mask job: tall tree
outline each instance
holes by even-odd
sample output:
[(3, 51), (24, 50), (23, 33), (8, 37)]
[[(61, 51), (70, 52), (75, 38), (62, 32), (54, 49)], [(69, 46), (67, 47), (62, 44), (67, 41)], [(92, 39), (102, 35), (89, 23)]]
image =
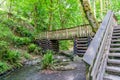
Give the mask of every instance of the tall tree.
[(86, 15), (86, 19), (87, 18), (89, 22), (92, 27), (93, 32), (96, 32), (99, 26), (99, 25), (92, 11), (88, 0), (80, 0), (81, 2), (82, 7), (83, 5), (83, 9)]

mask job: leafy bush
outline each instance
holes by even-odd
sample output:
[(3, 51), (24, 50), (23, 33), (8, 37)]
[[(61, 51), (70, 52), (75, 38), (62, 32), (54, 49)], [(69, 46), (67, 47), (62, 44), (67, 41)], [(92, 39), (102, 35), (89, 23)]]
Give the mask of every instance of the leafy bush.
[(54, 62), (53, 56), (53, 52), (51, 50), (47, 50), (46, 53), (47, 54), (44, 54), (42, 61), (42, 69), (48, 69), (52, 67)]
[(3, 56), (7, 53), (9, 43), (8, 45), (8, 43), (4, 41), (0, 41), (0, 58), (1, 60)]
[(60, 50), (68, 50), (70, 45), (70, 42), (65, 40), (64, 41), (60, 41)]
[(10, 65), (9, 67), (8, 64), (5, 62), (1, 62), (0, 60), (0, 73), (2, 73), (10, 69)]
[(24, 45), (28, 45), (31, 41), (31, 39), (27, 37), (22, 37), (24, 38), (15, 36), (14, 38), (13, 36), (13, 43), (17, 45), (17, 46)]
[(39, 55), (42, 54), (42, 49), (36, 45), (32, 43), (32, 45), (31, 43), (28, 47), (28, 52), (32, 52)]
[(28, 47), (28, 52), (34, 52), (34, 51), (37, 46), (34, 44), (30, 44)]
[(42, 49), (40, 47), (36, 47), (34, 51), (34, 53), (38, 55), (42, 55)]
[(12, 39), (13, 34), (11, 30), (7, 27), (5, 26), (7, 25), (0, 24), (0, 42), (1, 40), (8, 41), (10, 42)]
[(16, 50), (13, 51), (9, 50), (8, 50), (7, 54), (3, 56), (3, 59), (10, 62), (12, 64), (17, 62), (20, 58), (20, 53)]
[(31, 55), (30, 54), (26, 52), (25, 54), (24, 52), (24, 57), (27, 59), (31, 59)]
[(32, 33), (27, 29), (25, 27), (19, 26), (16, 28), (16, 32), (20, 34), (20, 36), (25, 37), (33, 37)]

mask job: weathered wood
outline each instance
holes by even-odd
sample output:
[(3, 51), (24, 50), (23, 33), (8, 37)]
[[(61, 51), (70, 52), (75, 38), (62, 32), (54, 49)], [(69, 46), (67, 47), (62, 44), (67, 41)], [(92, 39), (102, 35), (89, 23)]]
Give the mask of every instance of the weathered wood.
[(106, 69), (106, 71), (119, 73), (120, 75), (120, 67), (112, 66), (107, 66)]
[[(71, 28), (63, 29), (55, 31), (54, 31), (40, 32), (39, 35), (36, 35), (36, 39), (53, 39), (51, 40), (58, 39), (72, 39), (78, 37), (86, 37), (90, 35), (91, 36), (95, 35), (94, 34), (92, 31), (91, 27), (89, 26), (91, 25), (86, 25), (88, 26), (82, 26)], [(79, 29), (79, 30), (78, 31), (78, 29)], [(87, 32), (87, 33), (86, 34), (86, 32)]]
[(100, 46), (100, 42), (101, 43), (106, 29), (111, 15), (112, 13), (110, 10), (105, 17), (100, 27), (95, 35), (95, 36), (92, 41), (85, 54), (83, 58), (84, 61), (90, 65), (93, 65), (94, 60), (98, 50)]
[(91, 77), (92, 80), (103, 80), (103, 76), (105, 71), (105, 68), (107, 63), (108, 55), (109, 51), (112, 37), (113, 27), (116, 26), (116, 22), (113, 16), (113, 12), (109, 11), (105, 17), (101, 25), (92, 41), (85, 54), (83, 58), (84, 61), (90, 65), (90, 70), (89, 70), (90, 72), (89, 73)]
[(114, 47), (119, 47), (120, 45), (120, 44), (113, 44), (112, 42), (111, 46)]
[(108, 63), (111, 64), (119, 64), (120, 66), (120, 60), (118, 59), (108, 59)]
[(120, 53), (110, 53), (109, 56), (118, 57), (120, 57)]
[(120, 76), (112, 75), (105, 75), (103, 80), (120, 80)]

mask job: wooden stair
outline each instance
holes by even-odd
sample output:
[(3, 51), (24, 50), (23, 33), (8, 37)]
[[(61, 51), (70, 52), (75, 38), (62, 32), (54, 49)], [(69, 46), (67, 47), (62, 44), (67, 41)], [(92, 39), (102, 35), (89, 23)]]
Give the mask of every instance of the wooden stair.
[(107, 65), (105, 69), (105, 74), (103, 80), (120, 80), (120, 26), (118, 27), (119, 26), (115, 27), (114, 26), (112, 37), (111, 43), (108, 56)]

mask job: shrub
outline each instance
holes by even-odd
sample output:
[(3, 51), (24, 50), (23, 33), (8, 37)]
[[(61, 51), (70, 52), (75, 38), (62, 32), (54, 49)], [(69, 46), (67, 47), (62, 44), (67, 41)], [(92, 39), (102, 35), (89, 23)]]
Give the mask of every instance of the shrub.
[(20, 36), (25, 37), (33, 37), (32, 33), (26, 28), (21, 26), (19, 26), (16, 28), (16, 32), (20, 34)]
[(28, 52), (32, 52), (38, 55), (42, 54), (42, 49), (36, 45), (34, 44), (30, 44), (28, 47)]
[(31, 41), (31, 39), (27, 37), (22, 37), (24, 38), (20, 37), (15, 37), (17, 36), (13, 37), (13, 43), (17, 45), (17, 46), (24, 45), (28, 45)]
[(26, 52), (25, 54), (24, 52), (24, 57), (27, 59), (31, 59), (32, 58), (30, 54)]
[(3, 56), (6, 52), (7, 53), (8, 48), (9, 44), (8, 43), (4, 41), (0, 41), (0, 58), (1, 60)]
[(7, 27), (5, 26), (7, 25), (1, 24), (0, 25), (0, 42), (2, 40), (10, 42), (12, 40), (11, 36), (12, 38), (13, 34), (11, 30)]
[(3, 56), (3, 59), (10, 62), (12, 64), (17, 62), (20, 58), (20, 53), (16, 50), (13, 51), (9, 50), (8, 50), (7, 54)]
[(36, 47), (34, 51), (34, 53), (38, 55), (42, 55), (42, 49), (40, 47)]
[(71, 42), (67, 41), (63, 40), (65, 41), (60, 41), (60, 50), (68, 50), (70, 45), (70, 43)]
[(53, 52), (51, 50), (47, 50), (46, 53), (47, 54), (44, 54), (42, 61), (42, 69), (50, 69), (53, 65), (54, 61), (53, 56)]
[(8, 64), (5, 62), (0, 61), (0, 73), (2, 73), (10, 69), (10, 65), (9, 67)]
[(28, 47), (28, 52), (34, 52), (34, 51), (37, 46), (34, 44), (30, 44)]

